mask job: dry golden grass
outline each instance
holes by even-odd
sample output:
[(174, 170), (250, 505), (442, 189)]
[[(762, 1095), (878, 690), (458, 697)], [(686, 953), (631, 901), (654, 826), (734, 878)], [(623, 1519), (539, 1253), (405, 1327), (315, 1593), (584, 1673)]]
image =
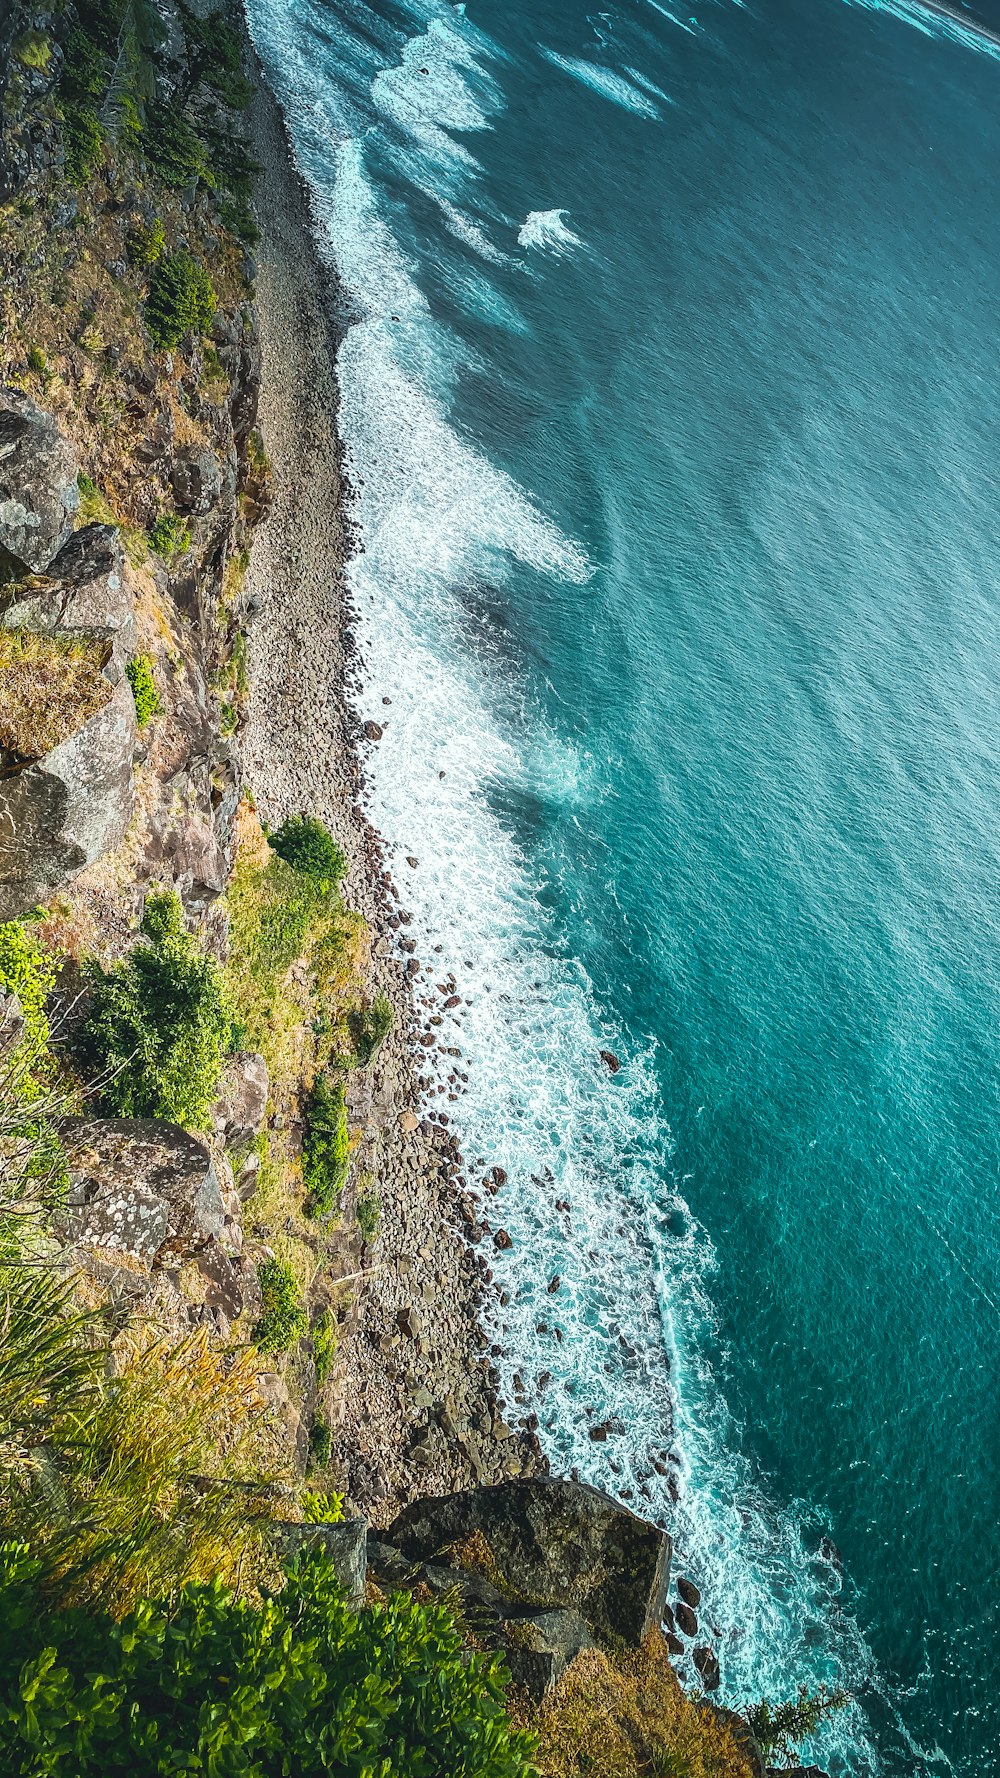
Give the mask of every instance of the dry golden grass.
[(113, 690), (101, 673), (111, 650), (107, 643), (38, 635), (30, 631), (0, 629), (0, 747), (24, 759), (38, 759), (74, 734), (85, 721), (108, 703)]
[(687, 1698), (672, 1668), (661, 1636), (649, 1637), (641, 1649), (612, 1655), (593, 1649), (580, 1655), (536, 1712), (515, 1705), (512, 1712), (522, 1725), (531, 1727), (539, 1737), (536, 1761), (541, 1778), (668, 1778), (754, 1778), (751, 1759), (730, 1728), (710, 1707)]

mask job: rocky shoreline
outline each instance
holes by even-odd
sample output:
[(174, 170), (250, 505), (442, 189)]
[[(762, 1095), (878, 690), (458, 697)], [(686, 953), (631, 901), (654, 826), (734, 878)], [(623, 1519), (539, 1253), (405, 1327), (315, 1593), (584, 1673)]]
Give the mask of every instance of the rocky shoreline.
[(379, 1524), (414, 1496), (540, 1472), (547, 1467), (533, 1431), (508, 1427), (497, 1396), (479, 1313), (490, 1270), (466, 1237), (480, 1233), (455, 1137), (421, 1114), (416, 1056), (424, 1057), (409, 985), (419, 970), (381, 840), (362, 810), (363, 771), (357, 748), (366, 735), (350, 711), (350, 691), (357, 678), (345, 568), (352, 533), (336, 423), (337, 289), (319, 258), (311, 229), (308, 195), (297, 173), (280, 109), (260, 71), (250, 118), (252, 150), (260, 164), (256, 296), (262, 363), (258, 422), (271, 466), (272, 503), (253, 540), (245, 588), (250, 622), (250, 687), (242, 744), (245, 775), (263, 818), (272, 823), (303, 809), (323, 819), (350, 856), (346, 898), (363, 913), (372, 933), (372, 985), (390, 997), (397, 1019), (371, 1070), (356, 1079), (348, 1102), (358, 1138), (349, 1193), (364, 1176), (377, 1181), (383, 1208), (377, 1241), (343, 1246), (339, 1272), (322, 1283), (342, 1309), (344, 1290), (353, 1293), (327, 1407), (333, 1434), (332, 1456), (355, 1504)]

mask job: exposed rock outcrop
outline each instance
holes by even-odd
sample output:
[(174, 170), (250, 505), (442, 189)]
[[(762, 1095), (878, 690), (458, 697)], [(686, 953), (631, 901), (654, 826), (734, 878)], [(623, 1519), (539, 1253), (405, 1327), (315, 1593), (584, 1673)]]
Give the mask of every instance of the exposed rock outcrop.
[(64, 883), (122, 839), (133, 809), (133, 759), (138, 742), (132, 693), (118, 663), (110, 658), (103, 670), (111, 688), (106, 702), (65, 740), (37, 759), (7, 761), (0, 783), (0, 920), (9, 920), (48, 900)]
[(107, 1263), (149, 1276), (194, 1260), (206, 1281), (206, 1303), (232, 1319), (244, 1306), (248, 1270), (242, 1262), (243, 1237), (239, 1206), (229, 1169), (218, 1164), (206, 1144), (173, 1124), (150, 1119), (72, 1117), (61, 1120), (60, 1131), (69, 1155), (69, 1189), (55, 1223), (63, 1240), (81, 1256), (93, 1255)]
[(213, 1127), (229, 1148), (237, 1149), (249, 1143), (261, 1128), (266, 1111), (269, 1086), (267, 1065), (263, 1056), (256, 1052), (240, 1052), (230, 1058), (221, 1076), (219, 1097), (212, 1111)]
[(136, 653), (138, 644), (132, 601), (124, 584), (125, 561), (118, 531), (114, 526), (94, 524), (75, 532), (49, 565), (45, 581), (18, 592), (4, 614), (3, 621), (8, 628), (19, 627), (47, 633), (98, 632), (109, 636), (116, 654), (123, 663)]
[(24, 574), (43, 572), (70, 536), (74, 516), (79, 506), (76, 462), (53, 419), (19, 391), (5, 386), (0, 392), (0, 581)]
[(577, 1611), (598, 1638), (613, 1638), (636, 1646), (651, 1629), (659, 1627), (669, 1579), (671, 1538), (594, 1488), (567, 1480), (540, 1477), (416, 1502), (402, 1511), (384, 1538), (410, 1560), (429, 1562), (475, 1537), (489, 1554), (490, 1578), (516, 1600)]

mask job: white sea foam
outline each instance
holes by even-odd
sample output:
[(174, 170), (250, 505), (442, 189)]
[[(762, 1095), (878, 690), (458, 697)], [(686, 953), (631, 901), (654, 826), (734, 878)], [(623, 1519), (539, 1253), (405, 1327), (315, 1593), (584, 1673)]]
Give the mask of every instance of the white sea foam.
[(660, 113), (656, 105), (628, 79), (612, 70), (581, 58), (563, 56), (542, 46), (541, 52), (545, 59), (602, 96), (630, 111), (654, 120), (659, 118)]
[[(423, 297), (417, 269), (390, 226), (371, 163), (372, 144), (421, 190), (436, 194), (446, 227), (476, 211), (477, 165), (452, 128), (485, 129), (498, 94), (490, 44), (442, 0), (422, 5), (428, 29), (395, 50), (367, 116), (358, 121), (358, 85), (370, 68), (371, 14), (362, 16), (356, 56), (339, 40), (336, 67), (317, 64), (303, 0), (257, 0), (256, 31), (291, 118), (298, 152), (314, 189), (318, 224), (350, 298), (353, 320), (340, 351), (341, 428), (358, 487), (358, 514), (366, 545), (349, 568), (370, 684), (361, 709), (385, 727), (372, 768), (371, 812), (395, 853), (419, 857), (414, 873), (402, 866), (419, 957), (434, 959), (434, 981), (453, 969), (467, 1004), (439, 1029), (461, 1058), (439, 1058), (429, 1098), (448, 1109), (468, 1156), (503, 1166), (509, 1181), (496, 1205), (514, 1244), (496, 1263), (510, 1304), (494, 1314), (508, 1400), (518, 1370), (555, 1463), (613, 1491), (628, 1491), (638, 1509), (671, 1524), (686, 1570), (703, 1584), (719, 1634), (724, 1696), (733, 1701), (785, 1694), (789, 1676), (846, 1670), (857, 1684), (871, 1666), (856, 1630), (835, 1612), (839, 1575), (803, 1548), (799, 1507), (776, 1513), (745, 1456), (705, 1354), (716, 1342), (710, 1291), (713, 1249), (688, 1212), (671, 1170), (671, 1139), (656, 1095), (652, 1049), (632, 1048), (602, 1013), (583, 968), (565, 952), (536, 868), (499, 810), (510, 805), (570, 807), (584, 829), (601, 779), (585, 749), (555, 732), (503, 643), (500, 588), (512, 571), (582, 583), (591, 571), (585, 552), (450, 422), (449, 398), (462, 350)], [(558, 252), (578, 243), (558, 211), (531, 214), (519, 244)], [(634, 86), (586, 63), (568, 71), (645, 116), (658, 112)], [(845, 1771), (869, 1769), (863, 1724), (842, 1718), (821, 1745), (844, 1750)], [(468, 1073), (468, 1091), (455, 1103), (438, 1091), (453, 1063)], [(668, 1448), (680, 1457), (678, 1500), (654, 1466)], [(599, 1445), (588, 1436), (592, 1422), (609, 1419), (626, 1428)], [(612, 1082), (598, 1059), (602, 1047), (619, 1052), (625, 1065)]]
[(562, 256), (581, 244), (580, 238), (566, 224), (567, 211), (562, 208), (546, 211), (530, 211), (518, 233), (518, 245), (528, 249), (544, 250)]

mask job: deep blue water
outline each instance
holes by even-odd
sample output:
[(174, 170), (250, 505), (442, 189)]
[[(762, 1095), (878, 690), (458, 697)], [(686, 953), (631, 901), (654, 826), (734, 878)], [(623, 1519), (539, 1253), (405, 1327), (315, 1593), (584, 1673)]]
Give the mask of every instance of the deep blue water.
[[(833, 0), (619, 4), (587, 14), (577, 0), (362, 5), (362, 0), (251, 0), (251, 16), (315, 194), (317, 230), (340, 270), (352, 323), (340, 356), (343, 418), (367, 549), (352, 568), (370, 678), (364, 713), (390, 718), (372, 765), (372, 813), (397, 849), (421, 954), (456, 974), (473, 1003), (458, 1033), (469, 1091), (449, 1106), (470, 1156), (506, 1167), (503, 1343), (555, 1457), (672, 1526), (682, 1566), (704, 1586), (729, 1701), (788, 1695), (800, 1679), (845, 1678), (859, 1700), (816, 1745), (834, 1773), (999, 1773), (1000, 1249), (1000, 512), (997, 499), (1000, 59), (902, 3), (891, 11)], [(611, 1415), (624, 1429), (595, 1445), (588, 1426)], [(624, 1060), (613, 1080), (597, 1056), (605, 1046)]]

